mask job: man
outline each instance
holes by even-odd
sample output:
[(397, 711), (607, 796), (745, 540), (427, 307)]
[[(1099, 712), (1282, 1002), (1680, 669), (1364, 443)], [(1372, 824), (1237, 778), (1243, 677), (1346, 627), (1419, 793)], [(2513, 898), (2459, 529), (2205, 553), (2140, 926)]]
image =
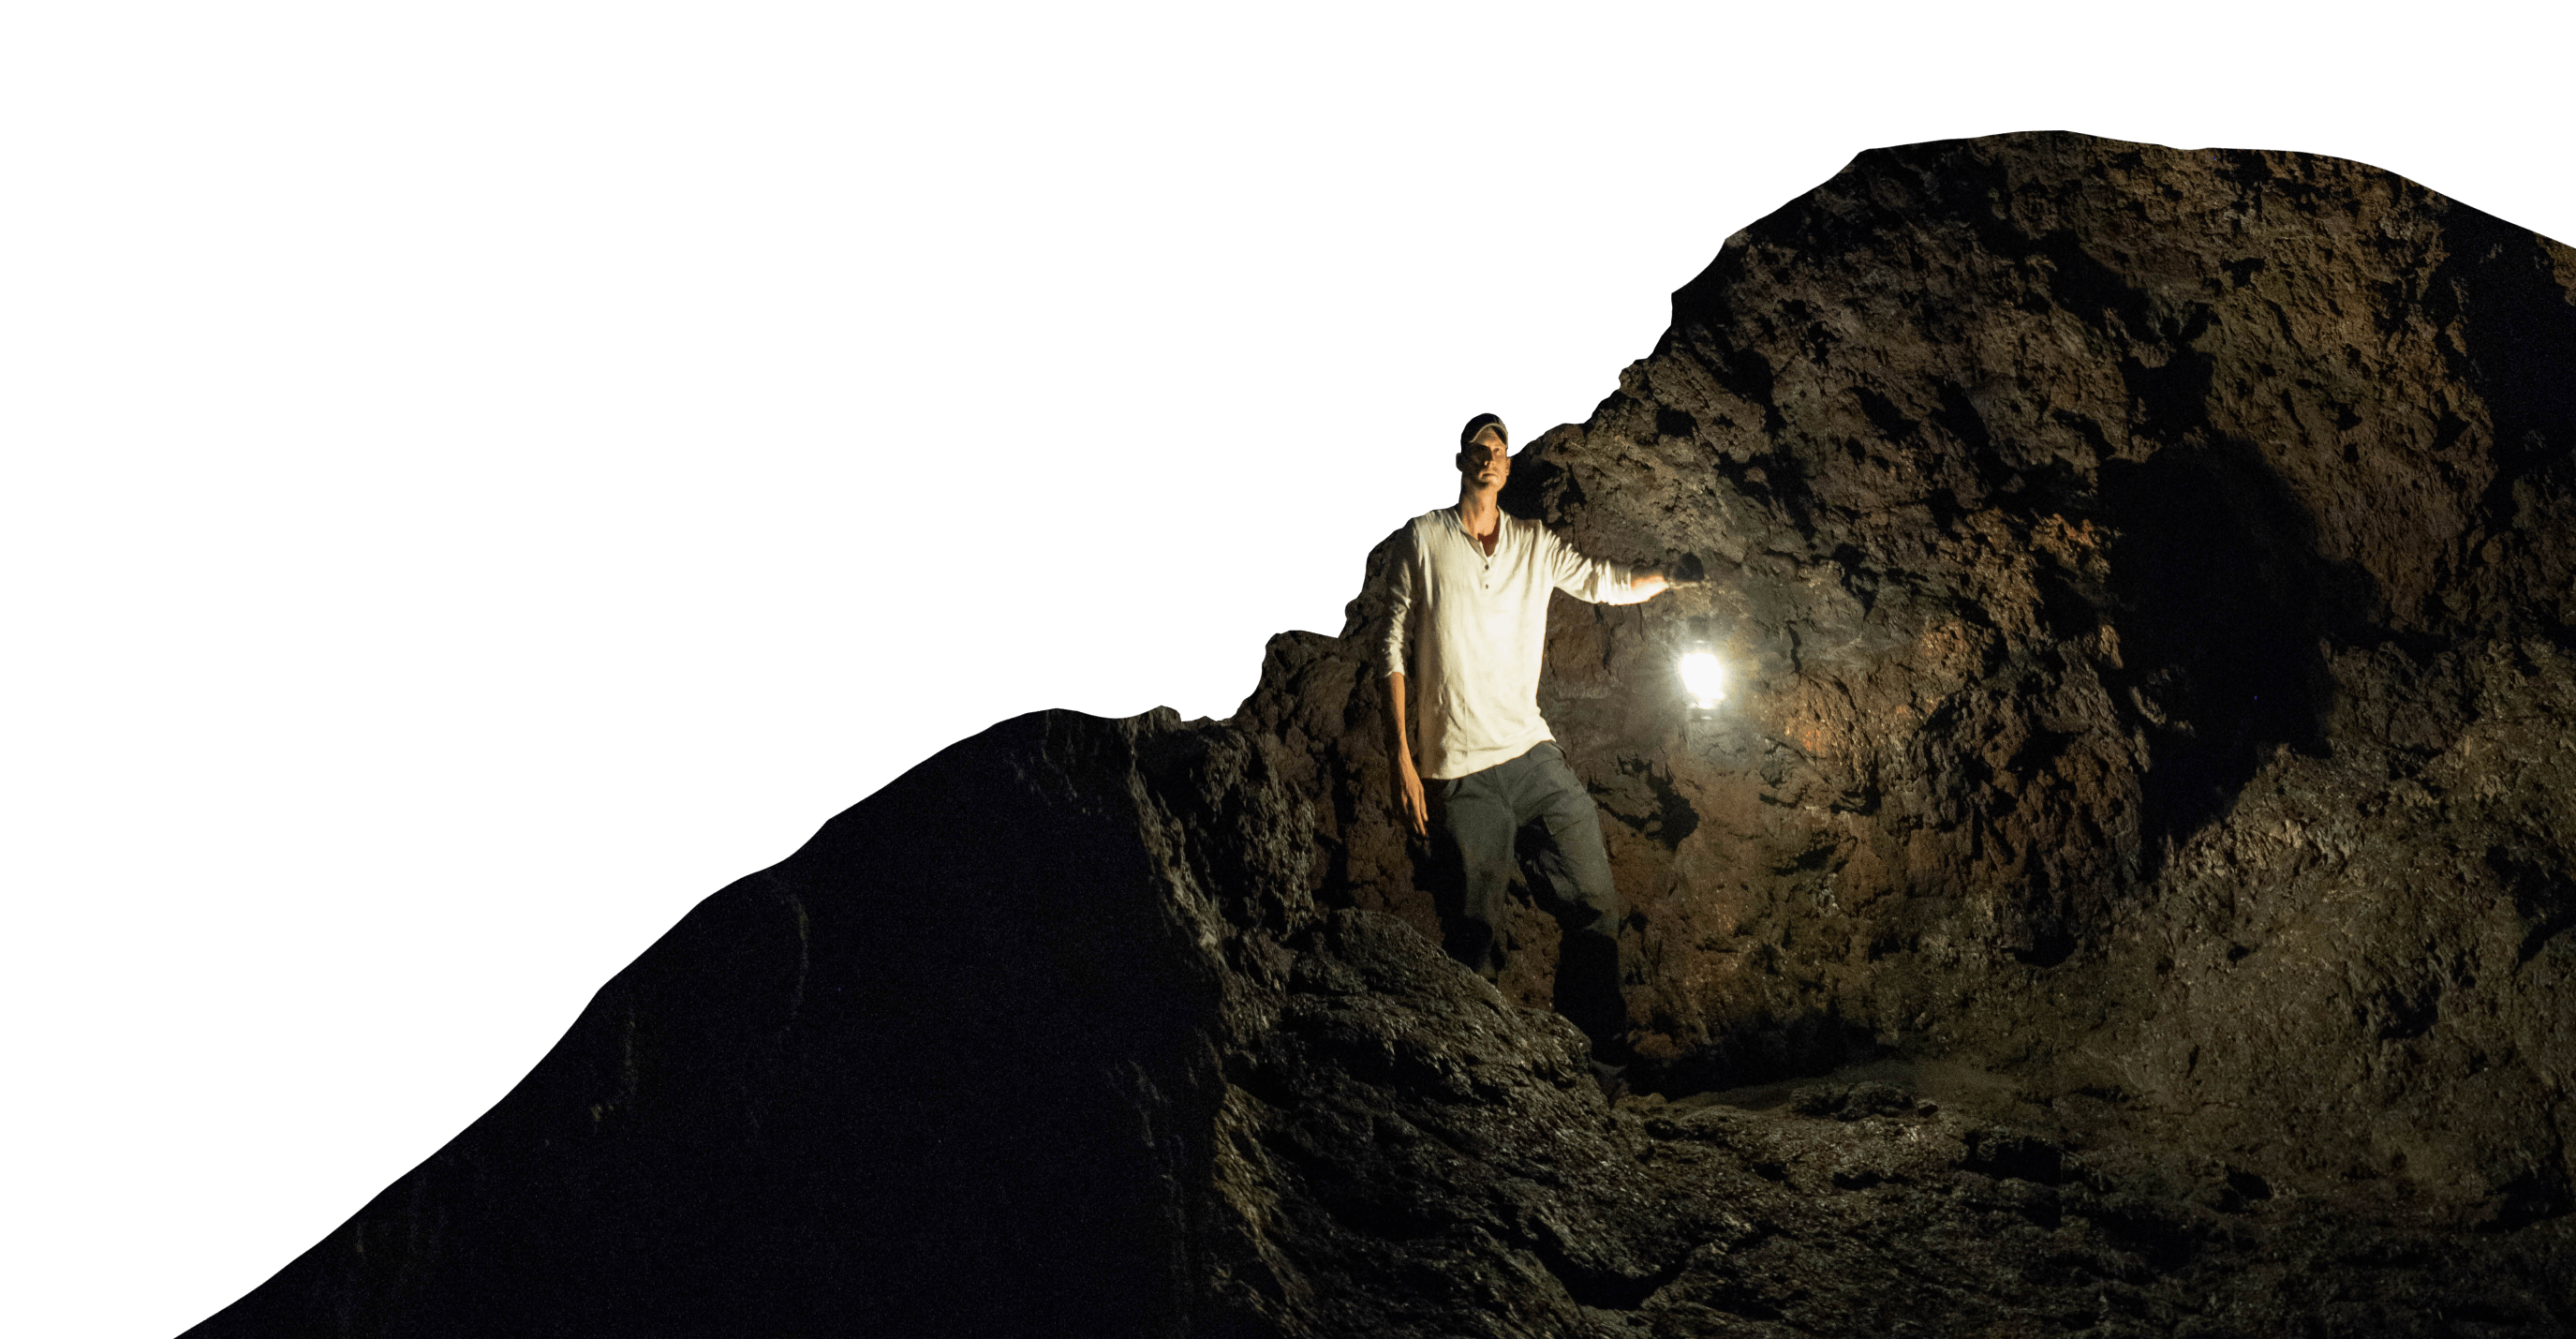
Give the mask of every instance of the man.
[[(1461, 431), (1459, 502), (1419, 517), (1400, 535), (1383, 579), (1381, 665), (1387, 691), (1396, 800), (1411, 831), (1427, 838), (1436, 824), (1463, 888), (1451, 951), (1489, 981), (1498, 977), (1504, 956), (1499, 927), (1519, 833), (1530, 826), (1541, 853), (1534, 861), (1556, 895), (1564, 942), (1559, 961), (1559, 1001), (1594, 1044), (1593, 1066), (1606, 1091), (1616, 1092), (1624, 1069), (1626, 1012), (1619, 976), (1617, 937), (1621, 917), (1593, 802), (1564, 759), (1535, 703), (1550, 590), (1598, 603), (1635, 604), (1666, 590), (1665, 577), (1581, 556), (1537, 522), (1503, 515), (1497, 500), (1511, 469), (1507, 431), (1496, 415), (1480, 414)], [(1418, 731), (1408, 731), (1408, 686), (1416, 687), (1412, 703)]]

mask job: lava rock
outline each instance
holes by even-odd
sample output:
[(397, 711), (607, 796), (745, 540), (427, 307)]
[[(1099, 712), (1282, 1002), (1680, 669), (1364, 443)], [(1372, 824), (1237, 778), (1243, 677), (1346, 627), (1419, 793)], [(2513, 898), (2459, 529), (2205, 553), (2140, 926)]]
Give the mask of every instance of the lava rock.
[[(1598, 802), (1621, 891), (1640, 1096), (1604, 1102), (1581, 1035), (1552, 1010), (1553, 923), (1525, 898), (1499, 988), (1444, 956), (1442, 876), (1394, 818), (1365, 582), (1341, 634), (1273, 638), (1258, 688), (1229, 722), (1024, 716), (946, 750), (834, 821), (791, 858), (715, 894), (601, 992), (559, 1045), (491, 1112), (269, 1282), (192, 1332), (201, 1335), (1374, 1336), (2569, 1333), (2576, 1321), (2576, 1174), (2562, 1130), (2576, 1037), (2576, 253), (2370, 167), (2326, 158), (2027, 134), (1881, 149), (1736, 237), (1674, 301), (1674, 326), (1589, 419), (1537, 438), (1505, 499), (1595, 553), (1707, 579), (1642, 607), (1554, 606), (1541, 705)], [(1694, 719), (1670, 681), (1684, 639), (1722, 645), (1735, 675), (1723, 712)]]
[[(1313, 899), (1311, 813), (1271, 760), (1273, 740), (1164, 714), (1113, 723), (1059, 713), (1013, 721), (935, 758), (832, 825), (796, 857), (720, 893), (608, 988), (536, 1071), (495, 1110), (263, 1287), (193, 1331), (206, 1336), (571, 1334), (1320, 1336), (2054, 1333), (2411, 1333), (2468, 1318), (2496, 1333), (2563, 1333), (2576, 1240), (2563, 1219), (2483, 1233), (2373, 1216), (2325, 1199), (2281, 1200), (2256, 1173), (2226, 1172), (2230, 1193), (2271, 1197), (2257, 1218), (2169, 1178), (2178, 1146), (2134, 1126), (2073, 1157), (2074, 1131), (1967, 1116), (1974, 1090), (1927, 1100), (1882, 1078), (1808, 1086), (1793, 1111), (1651, 1097), (1606, 1106), (1585, 1065), (1587, 1042), (1556, 1013), (1513, 1003), (1398, 918)], [(922, 910), (975, 917), (984, 946), (924, 944)], [(1016, 820), (1000, 828), (966, 817), (998, 803)]]
[[(1893, 1053), (1977, 1056), (2053, 1093), (2126, 1091), (2172, 1135), (2317, 1194), (2368, 1184), (2459, 1222), (2530, 1223), (2576, 1206), (2569, 1148), (2551, 1119), (2576, 1075), (2576, 659), (2576, 252), (2361, 163), (2275, 152), (2170, 149), (2063, 134), (2019, 134), (1882, 149), (1737, 236), (1674, 300), (1674, 325), (1587, 421), (1542, 434), (1523, 454), (1504, 501), (1599, 555), (1705, 574), (1709, 581), (1634, 607), (1554, 602), (1541, 705), (1598, 802), (1622, 898), (1640, 1087), (1680, 1093), (1809, 1076)], [(1280, 637), (1240, 719), (1306, 753), (1327, 900), (1384, 911), (1437, 933), (1441, 887), (1388, 805), (1380, 708), (1358, 650), (1378, 611), (1357, 600), (1341, 638)], [(1554, 925), (1526, 898), (1515, 913), (1505, 993), (1533, 1006), (1553, 999)], [(1721, 646), (1734, 677), (1721, 713), (1694, 720), (1673, 678), (1687, 640)]]

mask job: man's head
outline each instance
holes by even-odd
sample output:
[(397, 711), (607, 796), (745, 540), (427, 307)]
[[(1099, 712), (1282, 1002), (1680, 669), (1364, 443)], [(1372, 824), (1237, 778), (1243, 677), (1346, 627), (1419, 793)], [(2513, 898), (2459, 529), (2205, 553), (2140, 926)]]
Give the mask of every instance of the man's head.
[(1508, 478), (1510, 463), (1507, 429), (1498, 416), (1486, 412), (1470, 419), (1460, 433), (1461, 449), (1456, 461), (1467, 488), (1471, 491), (1498, 490)]

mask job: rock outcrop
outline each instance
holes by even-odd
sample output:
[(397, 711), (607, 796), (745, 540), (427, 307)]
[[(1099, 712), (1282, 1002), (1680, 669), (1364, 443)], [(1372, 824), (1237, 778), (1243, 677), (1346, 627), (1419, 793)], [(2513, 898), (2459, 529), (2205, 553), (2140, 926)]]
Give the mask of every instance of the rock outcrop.
[[(1545, 518), (1590, 552), (1706, 573), (1712, 584), (1633, 608), (1557, 603), (1542, 705), (1600, 801), (1631, 920), (1640, 1023), (1669, 1091), (1764, 1080), (1894, 1051), (2004, 1062), (2277, 1165), (2514, 1222), (2570, 1208), (2569, 1152), (2555, 1123), (2576, 1058), (2567, 1005), (2576, 955), (2576, 672), (2576, 253), (2366, 166), (2295, 154), (2172, 150), (2064, 135), (2020, 135), (1881, 150), (1736, 238), (1675, 300), (1675, 325), (1588, 422), (1536, 440), (1505, 504)], [(1384, 817), (1380, 729), (1343, 643), (1292, 634), (1242, 719), (1296, 740), (1339, 805), (1325, 853), (1347, 898), (1436, 930), (1436, 889)], [(1741, 685), (1722, 721), (1690, 723), (1672, 677), (1678, 642), (1697, 634), (1728, 648)], [(1531, 912), (1515, 997), (1545, 1001), (1552, 924)]]
[[(1674, 327), (1589, 420), (1534, 441), (1505, 500), (1594, 552), (1704, 579), (1643, 607), (1556, 606), (1541, 705), (1599, 801), (1622, 891), (1641, 1095), (1605, 1103), (1572, 1027), (1549, 1010), (1552, 922), (1524, 905), (1499, 991), (1440, 953), (1442, 881), (1392, 820), (1363, 598), (1342, 635), (1274, 638), (1258, 689), (1230, 722), (1026, 716), (948, 750), (834, 821), (795, 857), (718, 893), (602, 992), (559, 1047), (491, 1113), (274, 1279), (194, 1332), (207, 1335), (1404, 1335), (2568, 1333), (2576, 1322), (2576, 1154), (2565, 1142), (2576, 1016), (2576, 253), (2369, 167), (2288, 153), (2197, 152), (2041, 133), (1883, 149), (1739, 236), (1676, 298)], [(1726, 709), (1692, 720), (1672, 675), (1684, 639), (1717, 643), (1735, 671)]]

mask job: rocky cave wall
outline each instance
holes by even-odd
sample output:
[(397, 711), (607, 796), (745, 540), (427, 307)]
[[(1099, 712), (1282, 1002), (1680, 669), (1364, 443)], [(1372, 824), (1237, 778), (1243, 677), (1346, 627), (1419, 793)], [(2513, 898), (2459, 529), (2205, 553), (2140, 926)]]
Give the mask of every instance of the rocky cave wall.
[[(1675, 301), (1675, 325), (1591, 419), (1531, 443), (1505, 501), (1596, 553), (1706, 580), (1641, 607), (1555, 605), (1541, 703), (1599, 801), (1622, 892), (1645, 1096), (1605, 1103), (1550, 996), (1551, 921), (1523, 904), (1500, 992), (1439, 952), (1441, 880), (1393, 822), (1364, 598), (1341, 636), (1283, 634), (1232, 721), (1026, 716), (951, 747), (835, 820), (790, 859), (717, 892), (607, 987), (535, 1070), (483, 1118), (195, 1335), (211, 1336), (1487, 1336), (2576, 1333), (2576, 1224), (2564, 1127), (2576, 1042), (2575, 740), (2576, 254), (2382, 172), (2338, 160), (2030, 134), (1882, 149), (1738, 236)], [(1736, 673), (1724, 712), (1688, 720), (1672, 672), (1684, 638), (1722, 644)]]
[[(1599, 801), (1624, 897), (1636, 1020), (1660, 1085), (1676, 1092), (1799, 1074), (1891, 1049), (2010, 1063), (2262, 1150), (2263, 1161), (2463, 1196), (2507, 1217), (2570, 1207), (2569, 1152), (2556, 1122), (2576, 1060), (2571, 1014), (2576, 595), (2576, 252), (2366, 165), (2298, 154), (2168, 148), (2034, 133), (1870, 151), (1819, 189), (1743, 231), (1674, 300), (1674, 325), (1587, 422), (1550, 431), (1524, 451), (1505, 501), (1595, 553), (1709, 579), (1640, 607), (1554, 602), (1542, 706)], [(1351, 643), (1296, 633), (1277, 640), (1242, 721), (1280, 733), (1308, 758), (1327, 813), (1328, 896), (1439, 932), (1437, 878), (1389, 819), (1379, 703)], [(1690, 722), (1672, 673), (1679, 642), (1698, 634), (1725, 650), (1737, 684), (1719, 720)], [(1554, 923), (1525, 903), (1510, 993), (1547, 1002)]]

